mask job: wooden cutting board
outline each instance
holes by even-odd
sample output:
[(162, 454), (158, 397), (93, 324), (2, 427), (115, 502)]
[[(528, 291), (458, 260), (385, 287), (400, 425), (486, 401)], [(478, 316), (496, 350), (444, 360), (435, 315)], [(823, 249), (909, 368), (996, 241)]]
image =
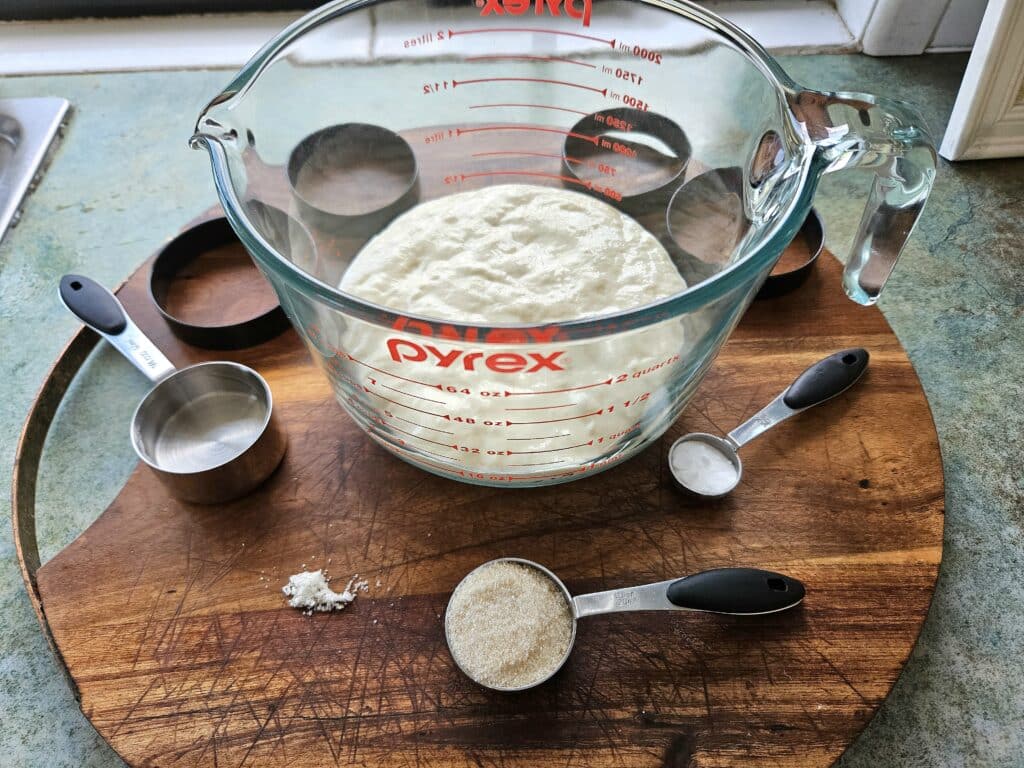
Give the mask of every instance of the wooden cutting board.
[[(58, 399), (92, 342), (80, 334), (53, 371), (26, 428), (16, 467), (15, 524), (22, 563), (37, 608), (91, 722), (130, 766), (588, 766), (828, 766), (850, 744), (885, 698), (914, 644), (930, 603), (942, 551), (943, 479), (937, 438), (926, 399), (907, 357), (879, 311), (857, 307), (841, 293), (839, 263), (826, 253), (807, 285), (786, 297), (755, 303), (725, 347), (684, 416), (656, 446), (602, 475), (543, 489), (496, 489), (457, 484), (406, 465), (371, 442), (342, 411), (292, 331), (259, 347), (227, 354), (198, 351), (175, 340), (149, 303), (144, 265), (118, 293), (137, 322), (178, 365), (222, 356), (252, 365), (267, 377), (291, 441), (284, 463), (264, 488), (244, 499), (215, 509), (171, 500), (145, 466), (138, 467), (116, 500), (78, 539), (35, 572), (33, 505), (38, 450)], [(450, 591), (468, 569), (505, 554), (532, 558), (560, 573), (575, 593), (677, 577), (712, 567), (742, 565), (780, 570), (804, 581), (809, 593), (801, 609), (769, 617), (735, 618), (682, 613), (627, 614), (583, 620), (574, 654), (556, 679), (530, 692), (506, 696), (477, 688), (456, 669), (444, 644), (442, 618)], [(759, 409), (814, 360), (849, 345), (869, 348), (872, 360), (866, 377), (847, 394), (791, 420), (743, 449), (744, 482), (729, 498), (713, 503), (694, 501), (674, 489), (665, 457), (670, 441), (687, 431), (725, 432)], [(295, 571), (324, 567), (342, 584), (357, 572), (371, 587), (341, 614), (307, 616), (286, 606), (279, 589)]]

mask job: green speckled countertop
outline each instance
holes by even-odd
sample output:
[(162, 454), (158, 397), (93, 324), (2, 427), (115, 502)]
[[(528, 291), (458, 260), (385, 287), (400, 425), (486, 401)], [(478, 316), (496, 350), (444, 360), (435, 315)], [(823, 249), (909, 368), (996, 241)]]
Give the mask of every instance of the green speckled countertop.
[[(932, 406), (942, 447), (948, 495), (944, 560), (931, 613), (908, 667), (877, 716), (840, 762), (842, 768), (1024, 766), (1024, 461), (1024, 160), (941, 165), (933, 196), (881, 304), (916, 367)], [(176, 230), (215, 201), (206, 156), (185, 147), (195, 114), (229, 78), (229, 72), (189, 72), (11, 78), (0, 82), (3, 96), (65, 96), (77, 112), (48, 174), (27, 205), (22, 222), (0, 247), (0, 355), (4, 369), (0, 416), (0, 497), (6, 511), (17, 437), (32, 400), (48, 368), (78, 324), (55, 300), (58, 276), (78, 270), (114, 287)], [(40, 548), (44, 561), (73, 539), (112, 499), (136, 461), (125, 436), (132, 409), (147, 385), (107, 348), (98, 350), (77, 380), (47, 442), (38, 499)], [(51, 768), (122, 765), (80, 712), (39, 630), (18, 572), (9, 524), (0, 530), (0, 765)], [(798, 81), (817, 88), (865, 91), (913, 100), (922, 107), (937, 138), (941, 137), (967, 59), (963, 55), (884, 60), (858, 56), (789, 57), (782, 63)], [(864, 205), (856, 173), (825, 179), (816, 202), (826, 221), (831, 249), (844, 252)]]

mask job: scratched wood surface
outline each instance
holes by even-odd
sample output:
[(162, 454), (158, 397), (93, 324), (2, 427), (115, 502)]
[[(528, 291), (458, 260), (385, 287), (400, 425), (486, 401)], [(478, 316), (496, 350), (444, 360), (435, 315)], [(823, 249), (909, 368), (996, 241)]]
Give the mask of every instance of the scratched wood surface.
[[(725, 347), (683, 418), (652, 449), (601, 475), (561, 486), (530, 490), (474, 487), (434, 477), (403, 463), (372, 443), (344, 414), (291, 331), (262, 346), (225, 355), (255, 367), (267, 377), (291, 441), (284, 463), (263, 488), (246, 498), (218, 508), (192, 507), (170, 499), (144, 466), (137, 468), (116, 500), (83, 534), (36, 573), (42, 611), (90, 721), (131, 766), (621, 766), (829, 766), (870, 719), (907, 660), (929, 606), (942, 551), (943, 483), (938, 443), (925, 396), (903, 349), (878, 311), (856, 307), (841, 293), (838, 263), (826, 253), (817, 271), (796, 294), (754, 304)], [(732, 564), (781, 570), (804, 581), (809, 592), (801, 609), (754, 620), (680, 613), (600, 616), (581, 623), (575, 653), (555, 680), (526, 694), (500, 695), (477, 688), (456, 670), (443, 640), (442, 616), (451, 588), (475, 564), (503, 554), (532, 558), (559, 572), (573, 591), (613, 588)], [(765, 404), (811, 362), (835, 350), (858, 344), (871, 350), (871, 366), (863, 381), (843, 396), (791, 420), (743, 449), (744, 483), (727, 499), (711, 503), (690, 500), (674, 489), (666, 472), (666, 447), (686, 431), (725, 432)], [(325, 566), (341, 582), (358, 572), (371, 588), (343, 613), (308, 617), (287, 607), (279, 590), (292, 572)], [(130, 313), (177, 365), (215, 357), (177, 342), (147, 300), (144, 266), (119, 291)]]

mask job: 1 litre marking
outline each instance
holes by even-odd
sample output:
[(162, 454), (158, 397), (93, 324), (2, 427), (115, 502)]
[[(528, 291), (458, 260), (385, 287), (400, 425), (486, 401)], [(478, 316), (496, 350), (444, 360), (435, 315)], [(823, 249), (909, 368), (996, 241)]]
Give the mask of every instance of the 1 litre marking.
[(458, 128), (455, 132), (455, 136), (487, 131), (503, 131), (516, 130), (533, 131), (551, 133), (555, 133), (591, 142), (598, 147), (598, 137), (586, 135), (564, 130), (533, 126), (511, 125), (502, 125), (500, 126), (487, 126), (476, 128)]

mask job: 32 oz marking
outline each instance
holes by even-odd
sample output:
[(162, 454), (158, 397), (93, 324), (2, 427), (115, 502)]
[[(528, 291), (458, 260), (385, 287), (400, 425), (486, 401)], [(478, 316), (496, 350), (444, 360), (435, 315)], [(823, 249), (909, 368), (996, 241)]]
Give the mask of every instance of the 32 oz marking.
[(510, 455), (510, 451), (493, 449), (485, 449), (481, 448), (456, 444), (450, 444), (449, 447), (458, 452), (484, 455), (501, 456), (505, 456)]

